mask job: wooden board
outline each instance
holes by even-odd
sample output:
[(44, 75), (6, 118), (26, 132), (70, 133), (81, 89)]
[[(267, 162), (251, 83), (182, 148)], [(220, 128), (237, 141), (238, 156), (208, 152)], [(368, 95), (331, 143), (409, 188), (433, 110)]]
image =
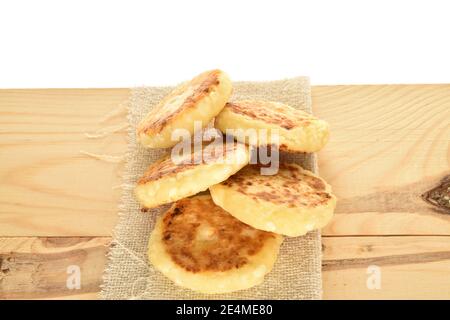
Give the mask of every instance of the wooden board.
[[(377, 237), (369, 236), (367, 237), (323, 237), (323, 271), (324, 299), (450, 299), (450, 236), (391, 236)], [(373, 267), (379, 268), (379, 288), (371, 282), (371, 277), (376, 275)]]
[[(120, 184), (120, 164), (104, 162), (82, 154), (81, 151), (105, 154), (123, 154), (126, 146), (126, 136), (124, 131), (109, 135), (103, 139), (89, 139), (84, 135), (110, 124), (98, 122), (109, 112), (128, 98), (128, 90), (6, 90), (0, 92), (0, 236), (109, 236), (116, 221), (117, 201), (121, 190), (112, 188)], [(125, 115), (121, 114), (120, 119), (110, 119), (118, 123), (124, 122)]]
[[(450, 297), (450, 257), (449, 236), (401, 236), (371, 237), (323, 237), (323, 267), (324, 299), (440, 299)], [(106, 260), (105, 256), (110, 239), (106, 237), (92, 238), (71, 237), (40, 238), (21, 237), (19, 238), (0, 238), (0, 298), (19, 298), (40, 299), (44, 298), (61, 299), (97, 299), (101, 277)], [(79, 289), (68, 289), (66, 283), (69, 276), (67, 272), (68, 268), (73, 265), (80, 266), (81, 285)], [(380, 288), (366, 285), (369, 278), (368, 267), (374, 265), (380, 268)]]
[(330, 142), (319, 155), (319, 164), (320, 172), (330, 183), (339, 198), (336, 216), (324, 231), (325, 235), (440, 235), (450, 235), (450, 212), (437, 211), (421, 199), (421, 194), (438, 184), (441, 179), (450, 174), (450, 85), (423, 85), (409, 86), (405, 85), (387, 86), (352, 86), (318, 87), (313, 89), (313, 103), (315, 114), (329, 121), (332, 130)]
[[(319, 155), (321, 175), (330, 182), (339, 198), (337, 213), (331, 224), (324, 231), (324, 298), (450, 298), (449, 283), (450, 214), (422, 200), (421, 195), (438, 184), (441, 179), (450, 174), (450, 85), (387, 85), (383, 86), (327, 86), (313, 87), (313, 106), (315, 114), (327, 120), (332, 128), (331, 141)], [(120, 179), (123, 164), (98, 160), (85, 153), (122, 156), (126, 147), (125, 110), (117, 107), (127, 102), (129, 89), (49, 89), (45, 90), (0, 90), (0, 298), (96, 298), (112, 229), (116, 222)], [(68, 264), (80, 265), (83, 276), (81, 290), (69, 290), (65, 287)], [(372, 264), (381, 266), (382, 289), (367, 290), (367, 267)], [(97, 139), (88, 138), (85, 134), (110, 128), (118, 131)], [(113, 116), (104, 118), (111, 111)]]
[[(111, 238), (67, 237), (50, 238), (46, 237), (12, 237), (10, 238), (0, 238), (0, 298), (44, 298), (61, 297), (68, 298), (95, 297), (101, 283), (101, 277), (106, 261), (105, 255)], [(72, 285), (69, 278), (73, 273), (72, 266), (78, 266), (80, 270), (80, 289)], [(66, 284), (69, 279), (69, 286)]]

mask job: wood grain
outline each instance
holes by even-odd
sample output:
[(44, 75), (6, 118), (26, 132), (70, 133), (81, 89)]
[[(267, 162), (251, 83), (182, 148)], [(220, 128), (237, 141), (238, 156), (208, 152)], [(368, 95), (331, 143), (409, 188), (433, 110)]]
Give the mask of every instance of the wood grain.
[[(0, 238), (0, 299), (33, 299), (63, 297), (67, 299), (96, 298), (101, 282), (101, 276), (104, 269), (106, 260), (105, 256), (110, 242), (110, 238), (104, 237), (62, 237), (58, 238), (32, 237), (13, 237), (9, 238)], [(81, 289), (68, 289), (66, 282), (70, 274), (67, 273), (70, 266), (79, 266), (81, 273)]]
[(438, 184), (441, 179), (450, 173), (450, 85), (386, 85), (382, 86), (338, 86), (313, 88), (313, 104), (316, 115), (327, 120), (331, 126), (331, 138), (327, 146), (319, 154), (319, 167), (321, 173), (333, 187), (339, 199), (335, 217), (330, 225), (322, 232), (326, 235), (427, 235), (450, 235), (450, 214), (445, 214), (422, 200), (421, 195)]
[[(323, 237), (323, 271), (324, 299), (450, 299), (450, 236), (396, 236), (370, 237)], [(367, 285), (368, 277), (368, 266), (378, 266), (380, 271), (380, 289), (369, 289)]]
[[(385, 237), (323, 237), (323, 269), (324, 299), (450, 299), (450, 280), (448, 276), (450, 268), (450, 237), (446, 236), (389, 236)], [(110, 239), (106, 237), (98, 238), (0, 238), (0, 298), (59, 299), (97, 299), (101, 277), (106, 260), (105, 253)], [(67, 270), (68, 265), (80, 265), (82, 284), (80, 290), (70, 290), (66, 288)], [(380, 266), (381, 276), (381, 289), (368, 289), (366, 282), (368, 278), (367, 269), (371, 265)]]
[[(110, 235), (116, 220), (117, 207), (120, 190), (112, 188), (120, 183), (120, 164), (103, 162), (80, 153), (80, 151), (117, 155), (123, 154), (126, 143), (125, 131), (110, 135), (103, 139), (89, 139), (84, 135), (110, 124), (98, 122), (103, 116), (127, 99), (128, 90), (0, 90), (0, 236), (87, 236)], [(111, 119), (115, 122), (123, 121), (125, 116), (124, 112), (119, 119)]]

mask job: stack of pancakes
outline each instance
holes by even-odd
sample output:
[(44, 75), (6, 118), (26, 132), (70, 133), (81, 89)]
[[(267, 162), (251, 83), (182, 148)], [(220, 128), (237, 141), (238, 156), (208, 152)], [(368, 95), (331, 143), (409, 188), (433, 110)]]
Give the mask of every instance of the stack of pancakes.
[[(329, 131), (327, 123), (309, 114), (278, 102), (249, 100), (228, 102), (232, 91), (232, 85), (227, 75), (219, 70), (212, 70), (201, 74), (175, 89), (155, 107), (150, 112), (138, 125), (137, 135), (143, 146), (150, 148), (172, 148), (184, 142), (174, 138), (174, 132), (181, 128), (190, 137), (197, 134), (196, 125), (207, 129), (213, 122), (216, 133), (232, 135), (232, 143), (211, 143), (174, 159), (173, 153), (152, 164), (138, 181), (135, 191), (137, 199), (145, 209), (174, 202), (171, 208), (160, 217), (150, 237), (148, 256), (153, 266), (177, 284), (204, 293), (224, 293), (249, 288), (262, 282), (266, 274), (270, 272), (276, 260), (284, 236), (295, 237), (323, 227), (331, 220), (337, 199), (331, 192), (331, 187), (320, 177), (294, 163), (277, 163), (277, 173), (273, 175), (261, 174), (267, 165), (252, 161), (252, 151), (267, 147), (287, 152), (317, 152), (328, 142)], [(270, 131), (277, 134), (277, 139), (264, 139), (258, 135), (251, 139), (239, 133), (249, 129)]]

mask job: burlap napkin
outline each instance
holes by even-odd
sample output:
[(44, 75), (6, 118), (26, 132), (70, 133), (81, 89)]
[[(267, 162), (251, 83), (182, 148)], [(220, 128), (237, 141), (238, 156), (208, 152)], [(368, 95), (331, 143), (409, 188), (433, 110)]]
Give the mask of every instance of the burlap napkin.
[[(114, 237), (109, 255), (109, 261), (105, 273), (101, 294), (104, 299), (321, 299), (321, 241), (319, 232), (312, 232), (303, 237), (286, 238), (282, 245), (278, 259), (271, 273), (267, 275), (264, 282), (257, 287), (229, 294), (217, 295), (204, 295), (177, 286), (148, 264), (146, 254), (148, 238), (154, 226), (156, 216), (168, 207), (156, 209), (146, 213), (140, 212), (140, 207), (133, 195), (134, 184), (150, 163), (161, 157), (163, 150), (146, 150), (139, 145), (135, 136), (135, 127), (148, 111), (173, 88), (166, 87), (146, 87), (133, 89), (130, 98), (128, 118), (130, 124), (128, 148), (125, 171), (123, 177), (123, 192), (119, 212), (119, 221), (114, 231)], [(245, 99), (259, 99), (279, 101), (311, 113), (310, 87), (308, 78), (301, 77), (287, 80), (265, 82), (235, 82), (232, 100)], [(314, 155), (284, 155), (280, 157), (288, 158), (313, 171), (317, 171), (317, 162)]]

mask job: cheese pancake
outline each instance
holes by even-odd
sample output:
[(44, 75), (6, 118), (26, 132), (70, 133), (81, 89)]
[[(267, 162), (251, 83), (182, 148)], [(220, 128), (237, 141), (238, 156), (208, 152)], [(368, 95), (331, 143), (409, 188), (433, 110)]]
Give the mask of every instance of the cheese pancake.
[[(234, 135), (237, 140), (257, 146), (272, 144), (277, 145), (281, 151), (294, 152), (306, 152), (310, 153), (318, 151), (327, 143), (329, 136), (329, 128), (328, 123), (315, 117), (308, 113), (278, 102), (246, 100), (227, 103), (225, 107), (217, 117), (215, 121), (215, 126), (223, 132), (229, 134)], [(260, 135), (253, 141), (248, 138), (241, 132), (250, 129), (264, 129), (268, 132), (267, 137), (264, 135)], [(273, 133), (278, 135), (278, 141), (272, 140), (269, 133)], [(227, 132), (227, 129), (237, 129), (242, 131), (239, 133)]]
[(232, 90), (231, 82), (227, 75), (220, 70), (211, 70), (203, 73), (197, 76), (190, 81), (181, 85), (174, 90), (149, 112), (147, 116), (140, 122), (137, 128), (137, 136), (142, 145), (151, 148), (166, 148), (174, 146), (179, 140), (172, 138), (172, 132), (177, 129), (187, 129), (192, 135), (194, 132), (194, 122), (198, 121), (203, 128), (222, 110), (231, 94)]
[(258, 229), (277, 233), (289, 236), (298, 236), (303, 235), (312, 230), (322, 228), (331, 220), (336, 204), (336, 198), (331, 192), (331, 188), (324, 180), (296, 164), (281, 163), (277, 175), (260, 175), (261, 165), (251, 165), (244, 168), (224, 182), (210, 187), (210, 193), (215, 203), (238, 219), (251, 226)]
[(265, 275), (271, 271), (277, 257), (282, 240), (282, 236), (276, 234), (255, 229), (241, 222), (219, 207), (215, 205), (209, 195), (202, 195), (178, 201), (158, 220), (149, 241), (148, 257), (153, 266), (178, 285), (199, 292), (209, 294), (225, 293), (249, 288), (261, 283)]
[(226, 144), (212, 144), (205, 146), (200, 150), (180, 156), (175, 158), (169, 155), (152, 164), (138, 181), (135, 190), (135, 195), (142, 206), (146, 208), (151, 208), (178, 200), (198, 193), (205, 190), (210, 186), (225, 180), (230, 176), (249, 163), (250, 157), (248, 147), (240, 143), (228, 143)]

